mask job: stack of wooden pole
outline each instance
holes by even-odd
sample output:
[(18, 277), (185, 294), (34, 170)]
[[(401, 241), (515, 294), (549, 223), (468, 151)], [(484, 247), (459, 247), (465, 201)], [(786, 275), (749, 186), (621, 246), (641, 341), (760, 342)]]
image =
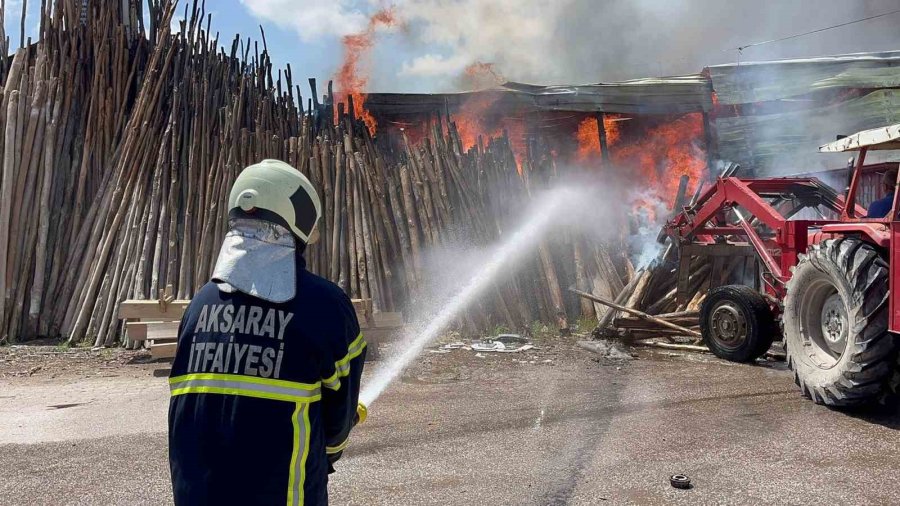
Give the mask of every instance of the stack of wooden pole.
[(144, 1), (115, 2), (60, 0), (43, 4), (40, 41), (17, 50), (9, 65), (0, 66), (3, 85), (0, 129), (3, 133), (0, 222), (0, 342), (47, 335), (64, 335), (74, 342), (112, 343), (120, 332), (116, 306), (123, 299), (152, 297), (168, 283), (177, 287), (179, 297), (187, 297), (206, 280), (226, 224), (223, 206), (229, 185), (242, 166), (266, 157), (288, 158), (290, 145), (311, 150), (310, 117), (298, 109), (289, 73), (275, 85), (267, 52), (250, 54), (251, 47), (236, 39), (229, 55), (211, 38), (203, 6), (194, 1), (176, 36), (168, 32), (175, 6), (171, 1), (149, 1), (145, 11)]
[[(63, 336), (73, 343), (111, 345), (122, 335), (117, 306), (125, 299), (154, 299), (170, 284), (179, 298), (188, 298), (207, 281), (228, 225), (226, 204), (230, 185), (242, 168), (266, 158), (281, 158), (299, 169), (318, 185), (324, 207), (320, 242), (308, 248), (308, 268), (338, 283), (353, 298), (371, 298), (377, 311), (409, 310), (428, 296), (430, 272), (425, 257), (433, 249), (462, 242), (489, 248), (509, 233), (537, 191), (552, 184), (560, 174), (551, 157), (535, 146), (519, 167), (506, 134), (464, 151), (456, 126), (447, 117), (430, 122), (431, 133), (417, 144), (391, 131), (376, 138), (363, 126), (352, 100), (339, 104), (329, 86), (321, 98), (312, 79), (306, 108), (290, 68), (274, 71), (267, 48), (237, 37), (227, 52), (212, 33), (203, 2), (188, 2), (177, 33), (169, 33), (176, 6), (172, 0), (128, 0), (124, 2), (59, 0), (44, 2), (39, 40), (18, 50), (10, 61), (0, 63), (0, 161), (0, 343), (42, 336)], [(614, 295), (630, 284), (624, 249), (565, 231), (545, 239), (519, 269), (500, 280), (460, 320), (472, 332), (503, 326), (518, 330), (538, 320), (568, 327), (572, 318), (597, 318), (609, 313), (603, 305), (581, 302), (563, 289), (572, 284), (599, 295)]]

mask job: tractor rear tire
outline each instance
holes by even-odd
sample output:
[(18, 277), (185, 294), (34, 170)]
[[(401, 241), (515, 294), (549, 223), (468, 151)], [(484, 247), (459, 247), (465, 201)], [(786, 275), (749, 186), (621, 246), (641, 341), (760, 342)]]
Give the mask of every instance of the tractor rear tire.
[(803, 394), (819, 404), (837, 407), (860, 406), (882, 400), (890, 393), (896, 381), (898, 340), (888, 332), (889, 266), (873, 246), (855, 238), (829, 239), (811, 247), (806, 255), (802, 255), (787, 286), (783, 319), (788, 364)]
[(700, 318), (701, 334), (706, 345), (717, 357), (734, 362), (745, 363), (754, 361), (768, 351), (777, 332), (774, 315), (764, 297), (757, 291), (747, 286), (739, 285), (728, 285), (711, 290), (701, 307)]

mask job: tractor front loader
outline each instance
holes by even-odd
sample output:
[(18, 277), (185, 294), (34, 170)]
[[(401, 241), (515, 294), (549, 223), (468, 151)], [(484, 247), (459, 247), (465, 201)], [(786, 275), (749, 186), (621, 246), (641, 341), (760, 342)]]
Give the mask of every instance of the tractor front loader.
[(854, 406), (885, 400), (897, 392), (900, 379), (898, 356), (900, 341), (900, 297), (890, 295), (900, 293), (900, 228), (898, 198), (895, 191), (891, 209), (884, 218), (867, 218), (866, 209), (856, 204), (861, 180), (871, 168), (864, 165), (868, 151), (900, 149), (900, 124), (861, 132), (820, 147), (821, 152), (859, 151), (856, 163), (850, 165), (847, 192), (840, 194), (815, 178), (772, 178), (764, 179), (720, 178), (666, 225), (666, 233), (684, 254), (738, 255), (751, 249), (758, 256), (762, 274), (750, 285), (729, 285), (712, 289), (701, 306), (701, 334), (712, 352), (723, 359), (749, 363), (764, 354), (775, 340), (783, 338), (790, 367), (803, 394), (818, 403), (833, 406)]

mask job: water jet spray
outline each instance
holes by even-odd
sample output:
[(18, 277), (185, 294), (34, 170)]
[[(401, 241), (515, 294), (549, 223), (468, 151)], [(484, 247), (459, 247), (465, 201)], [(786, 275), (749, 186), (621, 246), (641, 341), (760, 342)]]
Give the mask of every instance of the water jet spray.
[(533, 251), (551, 225), (560, 220), (563, 212), (585, 197), (585, 191), (568, 188), (559, 188), (550, 191), (531, 209), (521, 227), (494, 250), (483, 265), (474, 272), (464, 283), (461, 290), (446, 302), (437, 313), (428, 315), (412, 326), (401, 341), (400, 352), (386, 361), (365, 385), (360, 396), (360, 402), (368, 408), (421, 352), (433, 340), (478, 296), (495, 282), (497, 277), (517, 265), (518, 261)]

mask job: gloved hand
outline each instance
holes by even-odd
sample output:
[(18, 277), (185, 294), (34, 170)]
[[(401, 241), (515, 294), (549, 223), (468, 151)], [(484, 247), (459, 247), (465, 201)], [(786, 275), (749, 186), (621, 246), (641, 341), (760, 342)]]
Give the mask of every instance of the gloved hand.
[(354, 419), (354, 426), (358, 425), (364, 422), (367, 418), (367, 407), (360, 402), (357, 407), (356, 415)]
[[(367, 408), (363, 403), (358, 403), (356, 413), (353, 422), (353, 426), (358, 425), (366, 420), (367, 416)], [(331, 474), (335, 472), (333, 464), (341, 458), (343, 451), (331, 454), (328, 454), (328, 474)]]

